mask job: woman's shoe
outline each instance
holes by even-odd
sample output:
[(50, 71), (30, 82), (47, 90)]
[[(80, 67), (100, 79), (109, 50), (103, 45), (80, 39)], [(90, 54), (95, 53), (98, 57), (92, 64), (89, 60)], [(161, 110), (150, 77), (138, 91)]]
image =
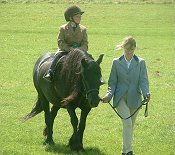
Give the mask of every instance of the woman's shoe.
[(134, 151), (131, 151), (126, 154), (127, 155), (134, 155), (133, 152)]

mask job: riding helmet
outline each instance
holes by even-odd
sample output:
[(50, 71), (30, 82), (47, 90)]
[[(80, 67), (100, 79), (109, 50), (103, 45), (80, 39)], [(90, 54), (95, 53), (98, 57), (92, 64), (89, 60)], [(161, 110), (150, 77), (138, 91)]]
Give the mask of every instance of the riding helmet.
[(85, 12), (81, 10), (78, 6), (74, 5), (66, 9), (66, 11), (64, 13), (65, 19), (66, 21), (70, 21), (70, 17), (73, 17), (74, 15), (81, 14), (81, 15)]

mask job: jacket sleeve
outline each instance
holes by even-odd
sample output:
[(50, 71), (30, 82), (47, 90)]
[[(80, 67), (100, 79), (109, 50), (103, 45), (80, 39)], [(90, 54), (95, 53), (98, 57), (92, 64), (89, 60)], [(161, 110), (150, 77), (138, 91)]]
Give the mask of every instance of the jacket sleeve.
[(115, 62), (117, 61), (113, 60), (113, 62), (110, 74), (108, 82), (108, 86), (107, 95), (110, 100), (111, 100), (111, 99), (113, 96), (115, 92), (116, 86), (117, 88), (117, 83), (118, 79), (117, 78), (117, 74), (116, 63)]
[(87, 52), (88, 50), (88, 39), (86, 27), (83, 31), (83, 36), (81, 44), (82, 45), (78, 48), (81, 50)]
[(63, 51), (69, 52), (69, 47), (67, 43), (65, 41), (65, 34), (64, 36), (65, 32), (65, 31), (63, 27), (62, 28), (61, 26), (59, 31), (57, 40), (59, 49)]
[(147, 71), (145, 62), (143, 59), (141, 62), (140, 77), (139, 82), (140, 88), (142, 92), (143, 96), (146, 96), (147, 93), (149, 93), (149, 83)]

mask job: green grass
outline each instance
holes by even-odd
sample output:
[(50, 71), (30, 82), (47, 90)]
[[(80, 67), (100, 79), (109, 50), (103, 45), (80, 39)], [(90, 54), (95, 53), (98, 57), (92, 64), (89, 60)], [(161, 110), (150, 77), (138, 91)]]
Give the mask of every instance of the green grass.
[[(82, 23), (88, 28), (89, 40), (89, 50), (96, 59), (103, 52), (105, 55), (102, 65), (102, 72), (105, 79), (108, 80), (112, 59), (121, 55), (123, 51), (115, 52), (115, 45), (121, 41), (124, 36), (132, 35), (136, 38), (138, 46), (136, 54), (146, 60), (150, 82), (151, 99), (149, 107), (149, 118), (144, 118), (143, 114), (145, 110), (141, 110), (136, 123), (134, 137), (133, 147), (136, 155), (174, 155), (175, 141), (175, 122), (174, 118), (175, 114), (175, 102), (174, 98), (175, 90), (175, 63), (174, 59), (175, 43), (174, 45), (175, 35), (175, 4), (126, 4), (104, 3), (106, 4), (86, 3), (84, 5), (82, 0), (79, 5), (85, 12), (82, 19)], [(42, 146), (43, 139), (42, 132), (44, 126), (44, 120), (43, 113), (25, 123), (20, 123), (20, 118), (30, 111), (35, 101), (36, 93), (32, 81), (32, 72), (33, 66), (37, 58), (42, 54), (48, 51), (55, 51), (57, 47), (56, 39), (59, 26), (65, 23), (63, 16), (63, 12), (69, 4), (65, 2), (61, 4), (58, 0), (57, 3), (51, 4), (47, 3), (28, 3), (24, 4), (20, 3), (0, 4), (0, 59), (1, 57), (0, 66), (0, 131), (0, 154), (5, 155), (15, 155), (74, 154), (66, 146), (72, 131), (68, 115), (65, 110), (60, 110), (55, 121), (54, 132), (54, 139), (57, 145), (53, 148)], [(121, 149), (121, 133), (122, 129), (120, 120), (108, 105), (100, 103), (99, 107), (92, 110), (87, 120), (87, 124), (84, 136), (84, 146), (88, 155), (120, 155)], [(103, 85), (100, 92), (102, 97), (105, 93), (108, 85)]]
[(80, 3), (84, 4), (91, 3), (100, 4), (98, 3), (105, 4), (110, 4), (114, 3), (115, 4), (128, 3), (139, 4), (143, 3), (144, 4), (171, 4), (175, 2), (175, 0), (0, 0), (1, 3), (49, 3), (53, 4), (68, 3)]

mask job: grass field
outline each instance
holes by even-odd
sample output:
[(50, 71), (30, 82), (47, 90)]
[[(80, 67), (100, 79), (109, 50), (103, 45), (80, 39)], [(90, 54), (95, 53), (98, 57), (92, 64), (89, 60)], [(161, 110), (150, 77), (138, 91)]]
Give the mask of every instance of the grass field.
[[(101, 66), (103, 75), (107, 82), (110, 68), (113, 58), (121, 55), (123, 51), (115, 52), (115, 45), (121, 41), (123, 37), (130, 35), (134, 36), (137, 41), (138, 46), (136, 54), (146, 60), (150, 82), (151, 99), (149, 107), (149, 118), (143, 118), (144, 109), (140, 111), (135, 128), (133, 147), (136, 155), (175, 155), (175, 105), (175, 60), (175, 8), (174, 1), (159, 1), (163, 4), (144, 4), (144, 0), (137, 4), (129, 3), (117, 3), (114, 0), (104, 4), (97, 1), (80, 1), (79, 5), (85, 12), (82, 19), (82, 24), (86, 26), (88, 30), (89, 40), (89, 50), (96, 59), (102, 53), (106, 54)], [(46, 147), (42, 145), (43, 140), (42, 131), (44, 127), (44, 120), (43, 113), (25, 123), (21, 123), (20, 118), (30, 111), (35, 101), (36, 95), (32, 80), (32, 69), (37, 58), (42, 54), (48, 51), (56, 51), (57, 47), (56, 40), (59, 26), (65, 23), (63, 16), (64, 9), (72, 3), (55, 1), (49, 1), (38, 3), (27, 3), (30, 1), (15, 1), (21, 3), (10, 3), (14, 1), (0, 1), (0, 7), (0, 73), (1, 76), (0, 81), (0, 155), (50, 155), (57, 154), (61, 155), (65, 154), (69, 155), (74, 154), (66, 146), (71, 135), (72, 130), (67, 112), (61, 109), (55, 121), (54, 130), (54, 139), (56, 143), (55, 147)], [(121, 130), (121, 121), (107, 104), (100, 104), (98, 108), (93, 109), (89, 115), (84, 136), (85, 155), (121, 155)], [(102, 97), (105, 93), (108, 85), (103, 85), (100, 91)], [(172, 4), (164, 4), (167, 2), (172, 2)]]

